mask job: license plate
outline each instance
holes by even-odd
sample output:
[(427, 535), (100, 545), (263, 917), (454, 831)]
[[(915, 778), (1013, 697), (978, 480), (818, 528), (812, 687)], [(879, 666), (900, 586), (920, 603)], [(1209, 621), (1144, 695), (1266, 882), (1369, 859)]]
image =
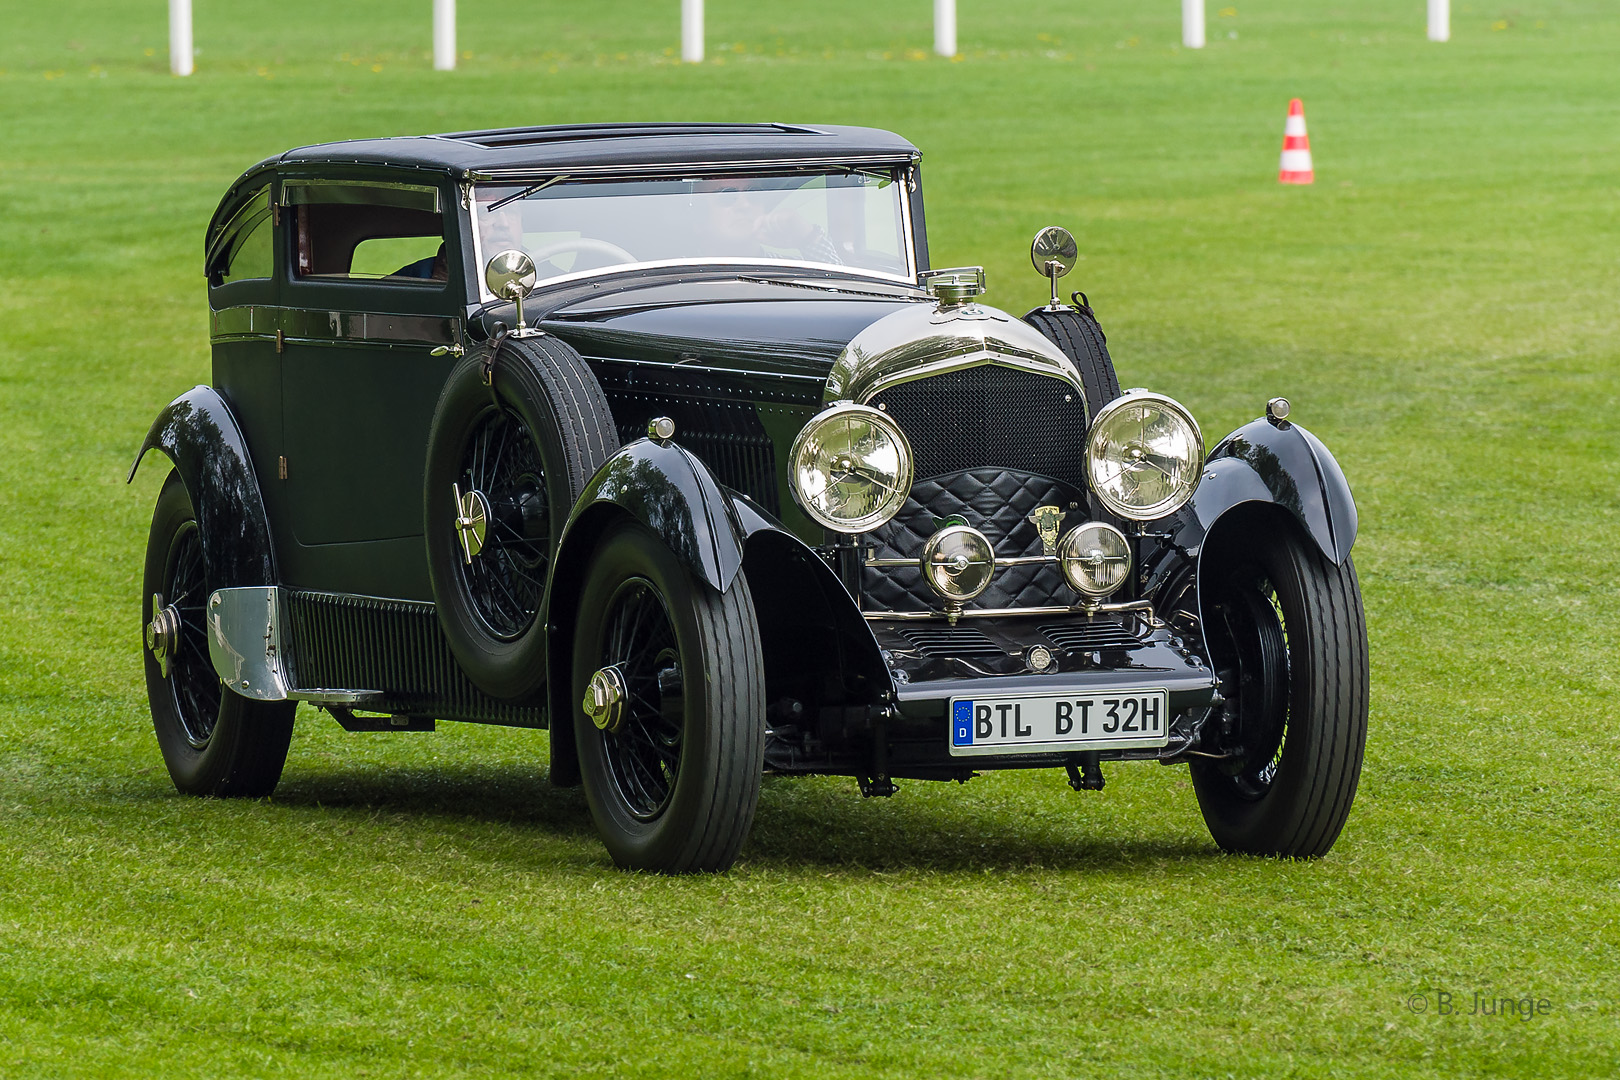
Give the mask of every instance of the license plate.
[(1134, 746), (1164, 746), (1168, 741), (1167, 693), (1163, 689), (1113, 691), (1097, 694), (1035, 694), (1012, 697), (952, 698), (949, 749), (953, 756), (1127, 748)]

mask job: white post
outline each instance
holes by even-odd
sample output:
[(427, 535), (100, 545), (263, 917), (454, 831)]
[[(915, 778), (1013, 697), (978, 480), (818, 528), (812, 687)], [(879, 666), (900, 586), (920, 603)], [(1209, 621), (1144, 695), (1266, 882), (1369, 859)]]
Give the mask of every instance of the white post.
[(445, 71), (454, 70), (456, 66), (456, 9), (455, 0), (433, 0), (433, 61), (435, 70)]
[(934, 7), (935, 35), (935, 52), (942, 57), (954, 57), (957, 52), (957, 25), (955, 0), (935, 0)]
[(683, 62), (698, 63), (704, 59), (704, 9), (703, 0), (682, 0), (681, 5), (682, 22), (681, 33), (681, 53)]
[(1428, 0), (1428, 16), (1427, 35), (1429, 40), (1436, 42), (1445, 42), (1449, 40), (1450, 32), (1450, 0)]
[(192, 24), (192, 0), (169, 0), (169, 40), (171, 73), (177, 76), (188, 76), (194, 72), (194, 54)]
[(1186, 48), (1199, 49), (1206, 46), (1206, 24), (1204, 0), (1182, 0), (1183, 26), (1183, 43)]

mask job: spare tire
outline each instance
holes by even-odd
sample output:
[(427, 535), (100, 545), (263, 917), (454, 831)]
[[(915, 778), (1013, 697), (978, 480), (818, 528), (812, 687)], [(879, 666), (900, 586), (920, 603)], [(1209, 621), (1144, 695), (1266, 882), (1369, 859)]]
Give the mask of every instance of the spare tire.
[(530, 699), (546, 684), (545, 630), (539, 617), (552, 558), (564, 524), (585, 483), (619, 446), (609, 406), (597, 380), (578, 352), (554, 336), (498, 340), (492, 353), (470, 355), (452, 370), (437, 404), (428, 442), (424, 495), (424, 524), (428, 564), (439, 621), (451, 650), (470, 679), (489, 695), (512, 702)]
[(1068, 356), (1078, 369), (1085, 388), (1089, 418), (1094, 418), (1102, 407), (1121, 395), (1121, 390), (1106, 344), (1106, 338), (1084, 294), (1076, 293), (1079, 304), (1076, 308), (1037, 308), (1026, 314), (1024, 319)]

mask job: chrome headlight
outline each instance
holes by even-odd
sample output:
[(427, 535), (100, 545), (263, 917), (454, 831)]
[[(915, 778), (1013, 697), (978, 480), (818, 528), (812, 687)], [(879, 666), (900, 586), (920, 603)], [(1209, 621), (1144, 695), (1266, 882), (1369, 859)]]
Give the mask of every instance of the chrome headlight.
[(967, 525), (948, 525), (932, 535), (924, 546), (921, 565), (924, 576), (936, 593), (948, 600), (962, 601), (976, 597), (989, 585), (995, 568), (995, 557), (992, 545), (983, 533)]
[(1201, 432), (1189, 412), (1173, 399), (1137, 389), (1124, 395), (1098, 411), (1087, 440), (1086, 465), (1092, 488), (1107, 509), (1126, 519), (1144, 521), (1165, 516), (1179, 509), (1192, 496), (1200, 479), (1204, 456)]
[(910, 491), (913, 472), (912, 449), (899, 427), (886, 413), (867, 406), (847, 402), (836, 404), (811, 419), (797, 436), (790, 453), (791, 486), (796, 501), (809, 516), (832, 531), (861, 534), (885, 523), (899, 511)]
[(1119, 589), (1128, 579), (1132, 561), (1130, 547), (1124, 534), (1110, 523), (1090, 522), (1073, 528), (1060, 542), (1058, 553), (1063, 572), (1071, 587), (1085, 596), (1095, 599), (1107, 597)]

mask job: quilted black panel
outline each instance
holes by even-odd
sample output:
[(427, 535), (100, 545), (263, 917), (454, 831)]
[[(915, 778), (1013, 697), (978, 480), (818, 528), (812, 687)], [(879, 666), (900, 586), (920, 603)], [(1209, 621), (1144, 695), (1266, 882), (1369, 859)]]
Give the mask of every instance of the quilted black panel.
[[(1060, 505), (1066, 514), (1064, 529), (1084, 520), (1084, 497), (1078, 489), (1050, 477), (1007, 469), (981, 468), (964, 470), (915, 482), (905, 505), (890, 523), (866, 535), (880, 558), (917, 558), (935, 527), (935, 519), (958, 515), (987, 535), (999, 556), (1041, 555), (1040, 537), (1028, 516), (1038, 505)], [(994, 608), (1073, 603), (1074, 596), (1055, 565), (1004, 568), (996, 572), (991, 584), (970, 606)], [(863, 583), (870, 610), (910, 610), (938, 608), (939, 600), (915, 568), (868, 569)]]

